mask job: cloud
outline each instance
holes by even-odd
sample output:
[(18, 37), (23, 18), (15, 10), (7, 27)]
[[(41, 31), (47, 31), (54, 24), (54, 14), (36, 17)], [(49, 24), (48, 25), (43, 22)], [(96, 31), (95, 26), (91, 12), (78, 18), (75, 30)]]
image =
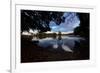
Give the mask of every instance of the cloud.
[(63, 22), (59, 25), (58, 25), (53, 21), (52, 20), (49, 24), (51, 29), (51, 31), (56, 32), (60, 31), (63, 32), (73, 31), (75, 27), (76, 28), (78, 25), (79, 27), (80, 21), (77, 15), (75, 15), (77, 14), (72, 12), (71, 14), (71, 12), (67, 12), (65, 13), (64, 13), (62, 17), (65, 17), (65, 22)]

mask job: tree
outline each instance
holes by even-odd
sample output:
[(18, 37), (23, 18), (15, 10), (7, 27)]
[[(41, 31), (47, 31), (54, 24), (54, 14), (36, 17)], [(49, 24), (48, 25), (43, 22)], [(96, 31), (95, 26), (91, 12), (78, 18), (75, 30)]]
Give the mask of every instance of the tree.
[(38, 32), (43, 32), (50, 31), (51, 30), (49, 26), (49, 23), (52, 19), (52, 21), (56, 21), (55, 22), (58, 26), (60, 24), (62, 20), (61, 17), (63, 14), (63, 12), (56, 12), (46, 11), (42, 11), (28, 10), (21, 10), (21, 32), (25, 31), (29, 31), (29, 29), (36, 30), (40, 31)]
[(75, 34), (78, 35), (82, 36), (86, 38), (89, 38), (89, 27), (90, 21), (89, 17), (90, 17), (89, 13), (77, 13), (78, 16), (80, 20), (80, 26), (75, 28), (74, 31)]

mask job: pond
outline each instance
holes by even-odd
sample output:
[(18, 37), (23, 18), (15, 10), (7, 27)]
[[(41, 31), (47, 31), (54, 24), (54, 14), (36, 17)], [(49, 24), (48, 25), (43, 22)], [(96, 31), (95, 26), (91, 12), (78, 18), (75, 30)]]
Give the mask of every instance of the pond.
[(44, 38), (44, 34), (42, 37), (38, 36), (32, 36), (32, 40), (30, 41), (24, 38), (21, 39), (21, 61), (22, 63), (31, 62), (38, 62), (53, 61), (57, 61), (72, 60), (85, 60), (89, 59), (90, 55), (89, 57), (89, 41), (88, 39), (77, 36), (71, 35), (62, 35), (58, 36), (60, 35), (54, 36), (45, 36)]
[[(83, 41), (81, 40), (85, 41), (85, 39), (81, 37), (75, 36), (56, 36), (56, 38), (50, 37), (40, 38), (42, 39), (35, 37), (34, 36), (32, 40), (34, 45), (37, 45), (43, 48), (45, 48), (45, 50), (48, 49), (49, 50), (53, 50), (62, 51), (65, 52), (63, 51), (68, 52), (74, 52), (74, 49), (76, 48), (74, 48), (76, 44), (77, 43), (75, 42), (80, 43), (80, 41)], [(33, 42), (35, 41), (40, 41), (37, 43)]]

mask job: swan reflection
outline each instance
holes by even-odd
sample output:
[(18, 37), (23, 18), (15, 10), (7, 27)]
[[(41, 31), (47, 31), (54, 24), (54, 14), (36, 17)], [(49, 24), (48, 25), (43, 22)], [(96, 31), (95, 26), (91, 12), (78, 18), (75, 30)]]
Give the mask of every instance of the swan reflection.
[(56, 49), (61, 49), (67, 52), (73, 52), (73, 50), (71, 48), (64, 44), (64, 41), (63, 43), (64, 40), (63, 41), (61, 36), (59, 37), (58, 38), (57, 42), (53, 43), (53, 48)]

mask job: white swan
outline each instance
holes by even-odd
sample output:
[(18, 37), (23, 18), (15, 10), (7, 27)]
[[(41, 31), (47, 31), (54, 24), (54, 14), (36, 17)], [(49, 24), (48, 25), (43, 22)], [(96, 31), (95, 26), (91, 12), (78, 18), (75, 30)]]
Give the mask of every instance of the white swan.
[(72, 50), (67, 46), (63, 44), (62, 45), (62, 49), (68, 52), (73, 52), (73, 50)]

